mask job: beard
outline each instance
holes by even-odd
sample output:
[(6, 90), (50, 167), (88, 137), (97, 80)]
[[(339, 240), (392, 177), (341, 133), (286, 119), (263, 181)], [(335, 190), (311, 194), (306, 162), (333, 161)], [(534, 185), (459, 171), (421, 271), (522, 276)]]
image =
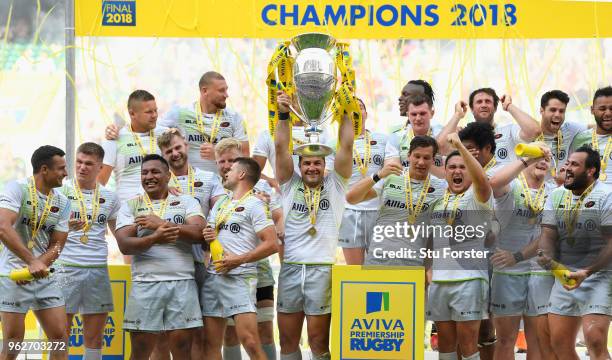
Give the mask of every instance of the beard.
[(588, 183), (587, 175), (588, 174), (584, 173), (577, 175), (574, 172), (573, 176), (574, 176), (573, 180), (574, 181), (569, 184), (564, 184), (564, 187), (569, 190), (574, 190), (586, 188)]
[(612, 124), (609, 123), (608, 127), (607, 125), (607, 129), (604, 125), (603, 120), (603, 115), (600, 117), (594, 117), (596, 122), (597, 126), (606, 132), (612, 132)]

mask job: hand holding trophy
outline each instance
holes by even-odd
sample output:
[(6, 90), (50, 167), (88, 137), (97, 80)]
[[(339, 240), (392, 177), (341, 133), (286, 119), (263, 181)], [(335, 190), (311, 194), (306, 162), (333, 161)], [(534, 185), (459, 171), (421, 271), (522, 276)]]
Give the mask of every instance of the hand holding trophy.
[[(320, 142), (320, 136), (322, 132), (321, 125), (331, 118), (338, 122), (345, 113), (357, 114), (352, 118), (356, 135), (361, 134), (361, 115), (359, 107), (354, 95), (355, 86), (354, 77), (347, 44), (337, 43), (335, 39), (329, 35), (320, 33), (307, 33), (296, 36), (289, 42), (279, 45), (268, 66), (269, 116), (270, 134), (274, 134), (275, 124), (278, 119), (277, 88), (297, 100), (297, 110), (293, 105), (289, 105), (290, 111), (308, 125), (305, 130), (308, 142), (296, 148), (296, 153), (301, 156), (327, 156), (333, 151), (330, 147)], [(298, 51), (296, 57), (291, 57), (289, 43)], [(337, 91), (337, 74), (339, 70), (342, 80)]]

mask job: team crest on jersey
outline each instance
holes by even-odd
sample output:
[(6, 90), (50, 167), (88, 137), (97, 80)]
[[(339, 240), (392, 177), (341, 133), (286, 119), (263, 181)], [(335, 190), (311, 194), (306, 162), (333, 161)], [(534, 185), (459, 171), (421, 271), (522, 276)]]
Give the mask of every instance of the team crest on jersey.
[(327, 210), (329, 208), (330, 204), (328, 200), (326, 199), (322, 199), (319, 204), (319, 208), (322, 210)]
[(382, 156), (378, 154), (377, 154), (372, 157), (372, 162), (377, 165), (382, 165), (383, 161)]
[(103, 224), (106, 223), (107, 219), (106, 215), (102, 214), (101, 213), (98, 217), (97, 221), (99, 224)]
[(435, 188), (434, 188), (430, 186), (431, 187), (429, 187), (427, 192), (429, 193), (433, 193), (435, 190)]
[(173, 220), (174, 223), (177, 224), (184, 224), (185, 222), (185, 218), (181, 215), (174, 215)]
[(50, 212), (55, 213), (59, 212), (60, 208), (59, 210), (59, 207), (55, 206), (53, 206), (50, 208)]
[(225, 128), (230, 126), (230, 123), (228, 122), (222, 122), (220, 125), (220, 127), (224, 127)]
[(495, 139), (500, 139), (503, 135), (502, 133), (499, 133), (495, 134)]
[(370, 145), (376, 145), (377, 143), (377, 141), (375, 140), (371, 140), (370, 143)]
[(175, 201), (169, 204), (171, 206), (176, 206), (180, 204), (180, 201)]
[(422, 207), (421, 212), (426, 211), (428, 210), (429, 206), (429, 204), (427, 203), (423, 203)]
[(99, 198), (99, 204), (104, 204), (106, 201), (104, 198)]
[(590, 201), (585, 204), (585, 208), (590, 208), (594, 206), (595, 204), (595, 202), (594, 201)]
[(235, 212), (242, 212), (246, 209), (244, 207), (240, 206), (241, 207), (237, 207), (235, 210)]
[(199, 181), (195, 181), (197, 182), (194, 182), (193, 186), (195, 187), (199, 187), (198, 188), (203, 186), (203, 182)]
[(508, 155), (508, 154), (507, 150), (504, 148), (500, 148), (497, 153), (498, 157), (501, 159), (506, 159)]

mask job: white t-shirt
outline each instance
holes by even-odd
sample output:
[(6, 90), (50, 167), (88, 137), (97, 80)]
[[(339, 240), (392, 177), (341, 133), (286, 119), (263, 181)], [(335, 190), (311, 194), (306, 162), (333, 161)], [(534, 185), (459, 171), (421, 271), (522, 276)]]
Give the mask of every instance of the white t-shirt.
[(306, 264), (334, 264), (338, 238), (338, 232), (345, 206), (345, 196), (348, 181), (332, 170), (323, 180), (321, 194), (315, 224), (316, 234), (311, 236), (308, 232), (312, 226), (304, 197), (304, 185), (301, 177), (295, 172), (290, 180), (281, 185), (281, 194), (285, 223), (284, 262)]
[[(232, 203), (226, 206), (230, 207), (235, 207), (235, 211), (231, 215), (219, 229), (218, 238), (224, 250), (236, 255), (241, 255), (249, 252), (255, 249), (260, 242), (257, 233), (270, 226), (274, 226), (268, 207), (263, 201), (252, 195), (238, 205), (238, 199), (234, 200), (227, 195), (217, 201), (209, 216), (208, 221), (211, 226), (215, 227), (217, 214), (227, 201)], [(257, 274), (257, 262), (243, 264), (234, 269), (230, 270), (228, 274)], [(217, 273), (214, 266), (211, 261), (208, 268), (208, 272), (215, 274)]]
[[(451, 226), (446, 222), (452, 215), (457, 194), (451, 194), (447, 205), (443, 200), (443, 196), (434, 203), (430, 223), (440, 229), (433, 234), (433, 251), (439, 251), (440, 257), (433, 259), (433, 282), (450, 282), (477, 279), (488, 281), (488, 267), (484, 244), (486, 236), (490, 229), (493, 216), (493, 195), (484, 203), (479, 202), (475, 197), (472, 186), (470, 187), (459, 200), (454, 222)], [(470, 253), (473, 249), (486, 257), (479, 257), (477, 253), (474, 258), (470, 258), (455, 256), (451, 251), (460, 251), (462, 255)], [(449, 229), (454, 230), (451, 234)]]
[[(211, 198), (226, 194), (220, 182), (218, 175), (209, 171), (206, 171), (195, 168), (194, 170), (193, 189), (194, 197), (200, 205), (202, 213), (204, 217), (208, 216)], [(202, 247), (203, 244), (193, 244), (192, 247), (195, 262), (204, 263), (204, 253)], [(179, 183), (183, 195), (191, 195), (189, 192), (188, 175), (176, 177)], [(171, 181), (170, 186), (175, 185)]]
[[(612, 227), (612, 187), (597, 180), (591, 191), (583, 201), (573, 228), (573, 233), (569, 234), (566, 219), (567, 208), (565, 204), (565, 197), (571, 191), (561, 187), (554, 190), (546, 201), (542, 223), (556, 228), (558, 233), (557, 248), (560, 254), (560, 262), (573, 269), (582, 268), (591, 265), (607, 244), (602, 235), (602, 227)], [(572, 207), (577, 203), (580, 197), (571, 193)]]
[[(115, 140), (105, 140), (102, 144), (105, 154), (103, 163), (112, 167), (115, 175), (116, 187), (117, 194), (121, 202), (143, 193), (141, 182), (141, 164), (144, 157), (131, 132), (126, 126), (120, 129), (118, 138)], [(133, 133), (138, 136), (145, 151), (149, 153), (151, 139), (148, 132), (144, 133)], [(157, 126), (153, 131), (156, 138), (166, 129), (163, 127)], [(154, 146), (154, 153), (161, 154), (159, 149), (157, 145)]]
[[(400, 128), (391, 133), (388, 138), (385, 150), (385, 159), (399, 158), (402, 165), (405, 168), (409, 167), (409, 162), (408, 155), (410, 147), (410, 143), (414, 136), (414, 135), (411, 131), (412, 127), (410, 124), (406, 127)], [(431, 137), (435, 138), (439, 135), (443, 128), (437, 124), (430, 125)], [(435, 166), (443, 166), (442, 157), (436, 156), (435, 161)]]
[[(269, 130), (264, 130), (259, 135), (253, 150), (253, 156), (261, 156), (267, 158), (272, 168), (274, 174), (276, 177), (276, 170), (275, 166), (276, 162), (275, 147), (274, 141), (270, 135)], [(300, 172), (299, 167), (299, 157), (295, 151), (299, 146), (308, 142), (305, 134), (305, 130), (303, 126), (292, 126), (293, 148), (293, 159), (294, 171), (298, 173)], [(320, 135), (319, 141), (323, 144), (329, 144), (331, 141), (327, 128), (323, 126), (323, 131)], [(330, 154), (326, 159), (326, 167), (329, 168), (331, 163), (333, 166), (333, 159)]]
[[(571, 146), (571, 153), (577, 149), (581, 146), (586, 144), (591, 146), (596, 150), (598, 150), (602, 164), (606, 145), (608, 141), (612, 141), (612, 135), (597, 135), (598, 148), (596, 149), (593, 143), (592, 134), (595, 129), (589, 129), (582, 132), (575, 136), (574, 140)], [(607, 167), (605, 171), (607, 178), (603, 182), (608, 185), (612, 186), (612, 152), (610, 152), (607, 161)], [(600, 171), (600, 179), (601, 177), (601, 173), (604, 171)]]
[(499, 165), (505, 165), (517, 159), (515, 152), (515, 146), (519, 143), (525, 143), (526, 141), (520, 138), (520, 133), (521, 129), (519, 125), (514, 123), (499, 126), (495, 126), (494, 130), (495, 134), (496, 148), (495, 154), (496, 160)]
[[(33, 218), (33, 210), (30, 201), (28, 189), (28, 184), (29, 178), (17, 181), (12, 181), (7, 184), (0, 195), (0, 207), (14, 212), (19, 214), (13, 227), (18, 234), (24, 246), (26, 246), (31, 237), (32, 232), (30, 224)], [(44, 223), (40, 227), (40, 229), (33, 241), (34, 245), (31, 250), (34, 256), (38, 257), (47, 251), (49, 245), (50, 237), (53, 232), (60, 232), (67, 233), (70, 214), (70, 207), (69, 200), (57, 189), (52, 189), (53, 197), (51, 201), (49, 213)], [(0, 251), (0, 275), (8, 276), (11, 270), (27, 267), (27, 264), (14, 254), (4, 245)], [(37, 191), (37, 213), (39, 221), (43, 213), (47, 196)]]
[[(355, 160), (355, 151), (358, 152), (361, 162), (363, 162), (365, 154), (365, 137), (362, 135), (355, 139), (353, 150), (353, 157), (352, 161), (353, 165), (351, 178), (349, 179), (348, 188), (350, 189), (352, 186), (365, 177), (369, 177), (373, 174), (376, 173), (383, 167), (385, 154), (385, 149), (387, 140), (387, 136), (380, 133), (373, 132), (369, 134), (370, 138), (370, 156), (367, 169), (365, 176), (359, 171), (359, 166)], [(356, 204), (346, 204), (346, 209), (361, 210), (377, 210), (380, 205), (379, 197)], [(335, 161), (335, 155), (331, 154), (332, 162)], [(335, 141), (332, 146), (336, 148)]]
[[(140, 281), (144, 282), (194, 279), (194, 259), (192, 253), (192, 244), (179, 238), (174, 244), (156, 244), (141, 253), (133, 255), (132, 264), (132, 281)], [(192, 197), (185, 195), (176, 196), (169, 194), (167, 200), (167, 206), (163, 216), (163, 220), (178, 224), (185, 224), (187, 219), (196, 216), (203, 217), (199, 203)], [(117, 230), (133, 224), (136, 217), (150, 214), (150, 209), (148, 209), (142, 195), (122, 203), (117, 219)], [(137, 236), (142, 237), (152, 234), (152, 230), (137, 228)], [(162, 204), (160, 200), (152, 200), (154, 211), (159, 212)]]
[[(536, 217), (534, 222), (530, 223), (530, 219), (534, 219), (533, 213), (527, 206), (523, 188), (519, 180), (513, 180), (509, 185), (511, 190), (501, 197), (495, 199), (495, 215), (499, 222), (501, 231), (497, 237), (497, 242), (496, 247), (503, 250), (507, 250), (513, 253), (521, 250), (533, 240), (538, 238), (540, 233), (540, 225), (542, 214)], [(537, 264), (536, 257), (530, 260), (521, 262), (510, 267), (506, 267), (495, 272), (518, 274), (527, 274), (531, 272), (542, 272), (543, 269)], [(545, 183), (544, 192), (544, 202), (555, 187), (549, 183)], [(534, 201), (537, 195), (538, 189), (529, 189), (532, 201)]]
[[(174, 127), (180, 129), (189, 145), (188, 152), (189, 161), (194, 167), (216, 173), (218, 172), (215, 160), (202, 159), (199, 152), (200, 146), (210, 136), (212, 127), (216, 114), (202, 114), (202, 121), (206, 138), (203, 137), (198, 128), (197, 121), (196, 104), (195, 102), (187, 106), (174, 106), (160, 119), (159, 124), (166, 127)], [(221, 117), (215, 138), (213, 144), (217, 143), (222, 139), (231, 137), (241, 141), (248, 141), (248, 137), (245, 129), (244, 121), (241, 115), (233, 110), (227, 108), (222, 110)]]
[[(58, 260), (58, 262), (68, 265), (73, 265), (90, 267), (95, 266), (107, 266), (108, 246), (106, 239), (106, 229), (108, 220), (115, 220), (120, 206), (119, 200), (116, 194), (99, 184), (99, 207), (92, 225), (87, 234), (88, 239), (86, 243), (81, 242), (81, 237), (84, 230), (70, 231), (66, 244)], [(71, 218), (80, 219), (80, 205), (72, 181), (63, 184), (65, 185), (59, 190), (70, 200), (71, 210)], [(87, 222), (92, 222), (93, 200), (94, 190), (89, 190), (81, 189), (87, 213)]]
[[(365, 262), (368, 265), (402, 265), (423, 266), (425, 258), (419, 255), (421, 250), (426, 247), (427, 239), (423, 227), (429, 225), (432, 205), (436, 200), (443, 195), (447, 187), (446, 181), (430, 175), (429, 183), (422, 206), (422, 210), (416, 218), (412, 229), (408, 234), (404, 232), (398, 233), (394, 231), (391, 237), (381, 234), (384, 238), (379, 240), (373, 235)], [(409, 212), (406, 202), (406, 192), (405, 187), (406, 179), (404, 175), (399, 176), (391, 174), (374, 186), (375, 191), (381, 200), (376, 225), (385, 228), (394, 227), (398, 224), (409, 224)], [(375, 252), (376, 248), (394, 251), (402, 249), (413, 249), (416, 255), (406, 259), (393, 259), (381, 257), (380, 249)], [(426, 181), (411, 179), (412, 207), (416, 208)], [(421, 228), (417, 228), (420, 224)]]

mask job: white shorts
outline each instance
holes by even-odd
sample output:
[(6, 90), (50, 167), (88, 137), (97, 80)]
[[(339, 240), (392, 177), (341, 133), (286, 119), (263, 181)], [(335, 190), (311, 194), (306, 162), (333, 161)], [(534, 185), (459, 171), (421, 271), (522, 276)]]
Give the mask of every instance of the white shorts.
[(341, 248), (362, 248), (367, 249), (371, 241), (372, 233), (374, 227), (378, 216), (378, 210), (363, 210), (345, 209), (339, 231), (338, 244)]
[(112, 312), (114, 308), (110, 279), (107, 267), (94, 268), (78, 267), (64, 265), (59, 267), (56, 276), (56, 281), (63, 293), (66, 304), (66, 312), (69, 314), (94, 314)]
[(482, 320), (488, 318), (488, 285), (486, 281), (479, 279), (451, 282), (432, 282), (428, 289), (428, 299), (426, 315), (429, 320), (436, 321), (463, 321)]
[(206, 317), (216, 317), (229, 318), (235, 315), (243, 313), (256, 312), (256, 292), (257, 278), (255, 274), (226, 275), (209, 273), (202, 291), (202, 314)]
[(331, 279), (332, 265), (312, 265), (292, 264), (282, 263), (279, 275), (277, 306), (278, 312), (289, 313), (303, 312), (307, 315), (321, 315), (331, 313)]

